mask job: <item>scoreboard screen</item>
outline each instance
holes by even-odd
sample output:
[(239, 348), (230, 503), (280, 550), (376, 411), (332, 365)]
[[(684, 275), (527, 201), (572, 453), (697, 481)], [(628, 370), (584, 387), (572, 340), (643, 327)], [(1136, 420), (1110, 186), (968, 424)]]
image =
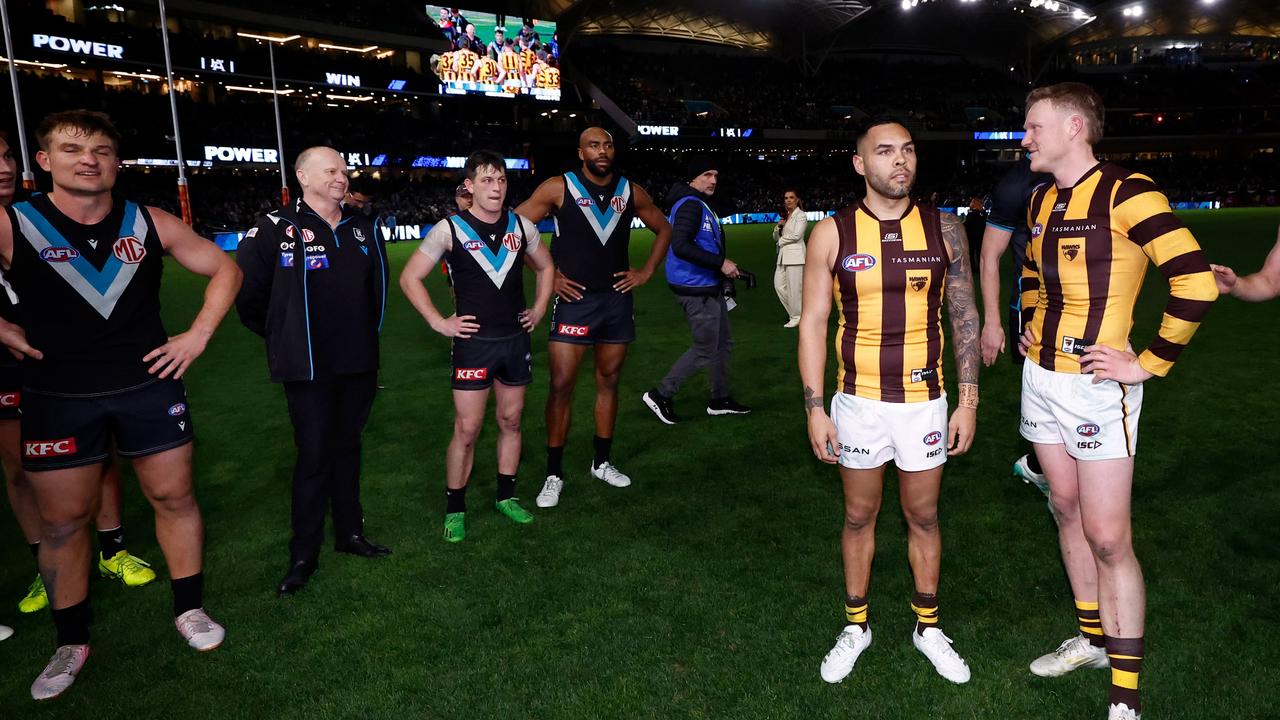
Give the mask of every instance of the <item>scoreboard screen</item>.
[(430, 57), (431, 68), (438, 78), (442, 94), (476, 94), (494, 97), (529, 96), (539, 100), (558, 101), (561, 95), (559, 48), (555, 22), (431, 5), (426, 5), (426, 11), (449, 43), (448, 50)]

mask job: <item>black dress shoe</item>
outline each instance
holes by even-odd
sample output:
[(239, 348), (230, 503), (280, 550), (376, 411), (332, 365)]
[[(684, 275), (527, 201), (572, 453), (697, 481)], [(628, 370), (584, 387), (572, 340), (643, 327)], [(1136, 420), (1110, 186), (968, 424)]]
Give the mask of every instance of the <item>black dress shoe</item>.
[(334, 548), (336, 552), (351, 554), (363, 557), (381, 557), (390, 555), (392, 551), (386, 547), (370, 541), (362, 535), (356, 534), (336, 543)]
[(285, 597), (293, 594), (306, 585), (310, 578), (318, 568), (318, 561), (314, 559), (293, 561), (277, 590), (277, 597)]

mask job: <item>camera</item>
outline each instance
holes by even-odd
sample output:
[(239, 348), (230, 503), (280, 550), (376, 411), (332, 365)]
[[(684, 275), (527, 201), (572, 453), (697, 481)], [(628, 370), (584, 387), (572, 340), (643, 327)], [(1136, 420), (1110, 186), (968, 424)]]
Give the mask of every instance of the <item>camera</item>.
[[(739, 275), (737, 279), (743, 282), (748, 290), (755, 289), (757, 285), (757, 278), (755, 274), (739, 267)], [(734, 298), (736, 294), (735, 278), (723, 278), (721, 285), (722, 295), (726, 298)]]

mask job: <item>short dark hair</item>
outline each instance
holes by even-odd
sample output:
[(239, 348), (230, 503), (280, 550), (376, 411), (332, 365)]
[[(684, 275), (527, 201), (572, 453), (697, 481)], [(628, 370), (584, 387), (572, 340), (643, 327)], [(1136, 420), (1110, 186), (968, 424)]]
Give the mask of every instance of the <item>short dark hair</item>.
[(464, 177), (469, 180), (475, 180), (478, 171), (483, 168), (490, 167), (498, 170), (505, 175), (506, 169), (506, 163), (503, 156), (495, 152), (487, 150), (479, 150), (472, 153), (467, 159), (464, 165)]
[(887, 114), (880, 114), (868, 118), (859, 123), (855, 132), (855, 153), (857, 146), (866, 136), (870, 131), (876, 127), (892, 124), (896, 124), (901, 126), (905, 129), (914, 142), (914, 136), (904, 120), (896, 116)]
[(86, 136), (101, 133), (111, 140), (115, 150), (119, 150), (121, 136), (109, 117), (105, 113), (83, 109), (55, 112), (42, 119), (36, 130), (37, 140), (41, 150), (48, 151), (50, 139), (53, 133), (60, 129), (69, 128)]

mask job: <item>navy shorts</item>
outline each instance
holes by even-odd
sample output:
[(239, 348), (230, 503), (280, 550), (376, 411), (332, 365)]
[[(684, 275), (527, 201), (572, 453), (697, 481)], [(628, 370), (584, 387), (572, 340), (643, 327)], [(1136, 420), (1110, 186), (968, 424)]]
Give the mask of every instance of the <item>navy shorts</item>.
[(489, 388), (495, 379), (505, 385), (520, 386), (532, 383), (531, 346), (530, 335), (524, 331), (514, 337), (495, 339), (475, 338), (454, 340), (451, 353), (451, 373), (453, 390), (479, 390)]
[(624, 344), (634, 342), (636, 334), (634, 316), (634, 298), (632, 292), (623, 293), (610, 291), (584, 293), (580, 300), (568, 302), (556, 297), (553, 304), (549, 341), (576, 344)]
[[(0, 365), (0, 421), (7, 420), (19, 420), (21, 416), (20, 365)], [(0, 352), (6, 352), (5, 348), (0, 348)]]
[(142, 457), (162, 452), (192, 442), (193, 428), (182, 381), (167, 379), (153, 382), (135, 389), (98, 396), (61, 396), (26, 390), (23, 395), (21, 436), (22, 442), (22, 467), (29, 471), (44, 471), (81, 466), (108, 461), (113, 446), (118, 454), (125, 457)]

